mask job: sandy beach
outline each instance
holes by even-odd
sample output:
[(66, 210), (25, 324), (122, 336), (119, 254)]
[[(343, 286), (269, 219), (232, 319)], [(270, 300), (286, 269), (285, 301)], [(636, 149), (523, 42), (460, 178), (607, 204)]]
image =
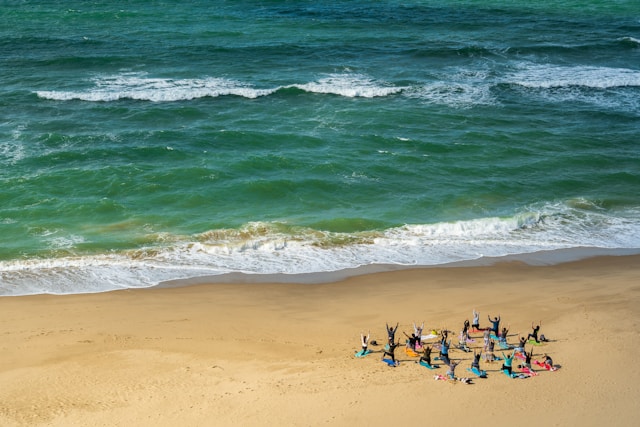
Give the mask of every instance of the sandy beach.
[[(280, 284), (246, 283), (212, 284), (79, 295), (10, 297), (0, 298), (0, 426), (243, 426), (394, 425), (403, 423), (561, 426), (584, 425), (632, 426), (637, 424), (640, 366), (632, 361), (640, 343), (640, 256), (597, 257), (553, 266), (531, 266), (513, 261), (488, 267), (424, 268), (358, 276), (326, 284)], [(460, 362), (456, 374), (473, 378), (471, 384), (434, 380), (434, 371), (422, 367), (400, 347), (395, 353), (401, 364), (393, 369), (380, 361), (382, 345), (369, 347), (375, 352), (361, 359), (353, 356), (360, 346), (360, 333), (370, 331), (372, 339), (381, 344), (386, 341), (385, 324), (399, 322), (398, 337), (413, 331), (413, 322), (425, 323), (426, 329), (450, 329), (458, 333), (475, 308), (480, 312), (480, 326), (489, 326), (487, 316), (501, 315), (502, 324), (509, 326), (509, 343), (530, 332), (532, 322), (542, 322), (541, 332), (551, 341), (534, 347), (534, 360), (548, 353), (559, 367), (554, 373), (538, 368), (538, 376), (513, 380), (500, 372), (500, 363), (480, 363), (489, 375), (484, 380), (467, 373), (473, 354), (453, 349), (450, 357)], [(482, 333), (472, 333), (472, 348), (482, 348)]]

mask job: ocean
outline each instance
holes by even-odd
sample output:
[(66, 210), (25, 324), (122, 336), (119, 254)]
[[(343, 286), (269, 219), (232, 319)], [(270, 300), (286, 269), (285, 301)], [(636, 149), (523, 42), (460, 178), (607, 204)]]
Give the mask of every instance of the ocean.
[(227, 272), (290, 277), (374, 268), (445, 265), (511, 257), (533, 260), (541, 253), (564, 254), (545, 258), (545, 262), (594, 254), (640, 253), (640, 4), (637, 0), (541, 1), (370, 1), (256, 1), (0, 1), (0, 16), (0, 295), (67, 294), (149, 287), (175, 280), (223, 277)]

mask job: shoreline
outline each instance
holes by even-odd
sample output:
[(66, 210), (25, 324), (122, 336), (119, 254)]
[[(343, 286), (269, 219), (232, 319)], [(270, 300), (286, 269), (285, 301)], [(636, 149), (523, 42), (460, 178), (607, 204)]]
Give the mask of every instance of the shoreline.
[(234, 272), (165, 281), (149, 288), (168, 288), (203, 284), (226, 283), (280, 283), (317, 284), (332, 283), (354, 277), (378, 273), (418, 269), (460, 268), (471, 267), (491, 267), (502, 263), (519, 262), (531, 266), (539, 266), (558, 265), (602, 257), (611, 257), (640, 255), (640, 249), (626, 248), (600, 248), (577, 247), (552, 250), (545, 250), (529, 253), (515, 254), (496, 257), (482, 257), (475, 259), (449, 262), (444, 264), (422, 265), (378, 264), (366, 265), (334, 271), (290, 274), (282, 273), (252, 273)]
[[(140, 264), (105, 260), (83, 265), (80, 257), (73, 262), (62, 259), (57, 263), (29, 266), (28, 261), (24, 267), (0, 264), (6, 269), (1, 271), (0, 297), (35, 295), (67, 295), (109, 292), (127, 289), (146, 289), (187, 286), (210, 283), (293, 283), (314, 284), (329, 283), (357, 276), (383, 272), (413, 269), (431, 269), (465, 267), (490, 266), (506, 262), (521, 262), (528, 265), (539, 266), (559, 264), (604, 256), (623, 256), (640, 255), (640, 248), (619, 248), (574, 247), (496, 256), (481, 256), (476, 258), (432, 264), (418, 263), (405, 264), (393, 263), (376, 263), (325, 271), (321, 270), (302, 273), (256, 273), (239, 270), (225, 273), (218, 272), (212, 273), (210, 268), (203, 268), (196, 266), (186, 267), (179, 265), (157, 265), (150, 261), (139, 260)], [(299, 269), (304, 271), (308, 266)]]
[[(414, 416), (437, 423), (477, 422), (511, 426), (515, 418), (523, 425), (594, 425), (608, 422), (623, 426), (635, 425), (635, 407), (639, 394), (640, 367), (635, 363), (635, 352), (640, 342), (640, 255), (597, 257), (554, 265), (532, 266), (515, 260), (488, 266), (409, 269), (361, 275), (323, 284), (281, 283), (215, 283), (167, 288), (134, 289), (92, 294), (26, 296), (0, 299), (0, 333), (3, 356), (0, 360), (0, 425), (74, 426), (91, 425), (185, 426), (242, 424), (247, 426), (286, 425), (387, 425), (401, 417)], [(412, 331), (412, 323), (425, 321), (425, 328), (459, 330), (474, 308), (480, 312), (480, 326), (488, 326), (487, 316), (499, 315), (510, 330), (509, 343), (530, 331), (532, 322), (542, 321), (542, 332), (552, 341), (534, 349), (536, 360), (547, 351), (561, 368), (555, 372), (541, 371), (538, 377), (512, 380), (500, 373), (499, 365), (480, 363), (489, 373), (488, 379), (474, 379), (471, 385), (434, 381), (432, 372), (420, 366), (400, 348), (396, 352), (401, 366), (391, 369), (381, 362), (380, 346), (372, 346), (376, 353), (361, 359), (354, 358), (362, 332), (371, 331), (371, 340), (385, 341), (385, 323), (399, 323), (397, 338)], [(451, 358), (461, 363), (456, 373), (462, 377), (470, 363), (470, 354), (454, 349)], [(481, 335), (472, 334), (476, 341), (471, 348), (481, 348)]]

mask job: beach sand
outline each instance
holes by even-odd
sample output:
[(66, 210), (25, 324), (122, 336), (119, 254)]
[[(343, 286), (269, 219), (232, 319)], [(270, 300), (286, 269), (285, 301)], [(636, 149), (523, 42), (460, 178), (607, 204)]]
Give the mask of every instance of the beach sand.
[[(487, 267), (423, 268), (365, 275), (325, 284), (235, 283), (120, 291), (88, 295), (0, 297), (0, 426), (44, 425), (49, 426), (247, 426), (392, 425), (410, 423), (445, 425), (625, 426), (637, 426), (640, 368), (633, 360), (640, 347), (640, 256), (597, 257), (553, 266), (530, 266), (515, 261)], [(434, 372), (420, 366), (400, 348), (396, 352), (401, 365), (393, 369), (381, 362), (381, 352), (355, 359), (361, 332), (371, 331), (371, 340), (385, 343), (385, 323), (400, 323), (397, 336), (412, 332), (412, 322), (425, 322), (426, 328), (460, 330), (474, 308), (480, 312), (481, 326), (489, 326), (487, 316), (499, 315), (510, 330), (509, 342), (517, 342), (517, 333), (529, 334), (532, 322), (542, 321), (541, 333), (552, 341), (534, 347), (534, 360), (548, 353), (560, 367), (556, 372), (541, 370), (536, 378), (510, 379), (499, 371), (501, 363), (480, 363), (488, 372), (487, 379), (473, 379), (472, 384), (434, 380)], [(455, 373), (466, 376), (473, 356), (455, 349), (450, 357), (461, 362)], [(482, 347), (481, 334), (477, 334), (472, 347)]]

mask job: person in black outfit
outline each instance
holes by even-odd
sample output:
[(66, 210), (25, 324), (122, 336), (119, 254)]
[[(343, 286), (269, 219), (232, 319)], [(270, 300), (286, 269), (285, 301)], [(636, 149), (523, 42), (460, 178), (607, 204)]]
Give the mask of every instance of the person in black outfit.
[(531, 337), (532, 338), (534, 339), (536, 343), (539, 343), (538, 337), (538, 333), (541, 325), (541, 321), (540, 324), (534, 326), (534, 324), (532, 321), (532, 326), (533, 332), (528, 335), (527, 339), (528, 341)]
[(395, 365), (397, 363), (395, 357), (395, 350), (400, 344), (399, 342), (395, 343), (391, 342), (388, 349), (385, 349), (382, 358), (384, 360), (385, 356), (389, 356)]
[(494, 333), (496, 337), (498, 336), (500, 319), (500, 316), (495, 317), (492, 320), (490, 316), (488, 316), (488, 320), (490, 321), (492, 325), (491, 329)]

